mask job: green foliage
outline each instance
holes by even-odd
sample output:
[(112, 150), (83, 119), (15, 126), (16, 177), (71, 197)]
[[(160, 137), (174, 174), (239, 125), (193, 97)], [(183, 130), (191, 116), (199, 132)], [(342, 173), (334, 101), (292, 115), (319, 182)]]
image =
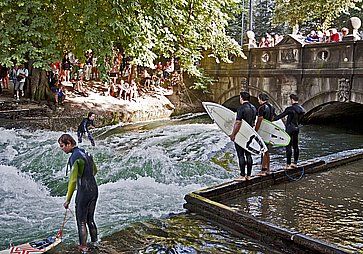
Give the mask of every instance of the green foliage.
[(361, 10), (362, 8), (362, 2), (360, 5), (360, 8), (358, 4), (355, 8), (348, 9), (350, 10), (344, 12), (337, 18), (332, 21), (332, 27), (342, 27), (347, 26), (347, 21), (352, 17), (357, 17), (361, 19), (363, 22), (363, 14)]
[[(253, 30), (255, 34), (257, 39), (263, 36), (266, 36), (266, 33), (270, 33), (287, 34), (287, 28), (284, 24), (280, 25), (273, 24), (273, 16), (275, 5), (275, 0), (255, 0), (253, 7)], [(229, 23), (228, 30), (228, 34), (236, 40), (240, 42), (241, 38), (242, 26), (242, 11), (244, 14), (244, 41), (246, 44), (248, 40), (246, 35), (246, 31), (248, 31), (249, 16), (248, 5), (249, 4), (247, 0), (245, 0), (245, 6), (240, 6), (239, 10), (234, 17)]]
[(270, 0), (261, 0), (256, 3), (256, 4), (254, 8), (254, 21), (255, 27), (254, 31), (257, 38), (258, 37), (266, 36), (266, 33), (271, 33), (273, 25), (272, 24), (272, 13), (274, 9), (274, 2)]
[(277, 24), (287, 23), (291, 26), (303, 24), (305, 22), (314, 20), (319, 19), (321, 23), (319, 28), (324, 30), (328, 28), (331, 24), (333, 20), (337, 18), (340, 14), (348, 11), (353, 8), (362, 8), (362, 0), (307, 0), (303, 1), (297, 0), (276, 0), (276, 4), (274, 22)]
[(190, 89), (197, 90), (207, 91), (208, 90), (208, 86), (211, 85), (214, 80), (211, 78), (205, 75), (204, 76), (203, 70), (199, 69), (196, 70), (200, 73), (197, 75), (195, 75), (195, 80), (192, 86), (189, 87)]
[(57, 53), (56, 46), (57, 40), (54, 35), (54, 31), (56, 26), (51, 17), (47, 14), (51, 12), (53, 7), (50, 3), (52, 1), (46, 0), (18, 1), (4, 0), (0, 2), (0, 61), (7, 66), (12, 66), (14, 62), (23, 63), (30, 59), (34, 60), (34, 66), (44, 68), (52, 61)]
[(115, 45), (120, 45), (128, 56), (133, 56), (133, 64), (148, 66), (152, 66), (155, 59), (160, 56), (168, 57), (173, 56), (179, 58), (183, 69), (192, 75), (201, 75), (195, 65), (202, 57), (202, 50), (210, 50), (215, 58), (221, 61), (228, 61), (228, 54), (241, 55), (241, 50), (235, 41), (226, 35), (225, 28), (238, 3), (236, 0), (176, 0), (172, 1), (164, 0), (139, 0), (133, 1), (111, 0), (21, 0), (17, 1), (3, 0), (0, 3), (0, 62), (9, 66), (16, 62), (34, 61), (33, 66), (44, 69), (48, 68), (49, 63), (62, 57), (63, 51), (68, 50), (72, 51), (79, 59), (84, 60), (84, 52), (91, 48), (99, 59), (98, 64), (103, 64), (103, 56), (110, 55)]
[[(236, 40), (236, 41), (241, 42), (242, 24), (242, 11), (244, 14), (244, 22), (243, 27), (244, 35), (247, 30), (247, 24), (248, 14), (247, 10), (242, 8), (242, 5), (241, 7), (241, 12), (235, 15), (235, 16), (231, 21), (230, 19), (229, 24), (227, 30), (227, 34)], [(244, 36), (243, 40), (244, 38), (243, 44), (244, 42), (245, 44), (246, 36)]]
[(271, 34), (272, 33), (285, 34), (287, 33), (286, 28), (284, 25), (277, 25), (273, 24), (273, 15), (275, 7), (275, 1), (273, 0), (258, 0), (255, 5), (253, 15), (254, 13), (254, 30), (256, 37), (256, 38), (260, 38), (267, 35), (265, 34), (267, 33)]

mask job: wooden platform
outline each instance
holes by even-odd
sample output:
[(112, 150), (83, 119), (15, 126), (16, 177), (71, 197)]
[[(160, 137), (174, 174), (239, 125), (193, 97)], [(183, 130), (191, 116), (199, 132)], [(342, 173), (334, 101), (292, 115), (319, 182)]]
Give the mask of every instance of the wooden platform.
[(261, 242), (261, 244), (271, 246), (282, 253), (354, 253), (348, 250), (343, 249), (333, 244), (319, 240), (296, 231), (284, 228), (258, 219), (246, 213), (234, 209), (219, 202), (224, 200), (236, 198), (249, 192), (270, 187), (290, 180), (286, 173), (291, 177), (298, 177), (301, 173), (303, 168), (305, 174), (312, 174), (329, 170), (348, 163), (363, 159), (363, 152), (359, 151), (345, 156), (334, 159), (318, 159), (306, 161), (300, 164), (298, 169), (290, 170), (285, 173), (285, 170), (278, 170), (269, 175), (260, 177), (255, 176), (251, 180), (242, 182), (232, 181), (193, 192), (185, 196), (186, 204), (183, 205), (188, 211), (196, 213), (216, 223), (237, 235), (241, 235), (248, 236)]

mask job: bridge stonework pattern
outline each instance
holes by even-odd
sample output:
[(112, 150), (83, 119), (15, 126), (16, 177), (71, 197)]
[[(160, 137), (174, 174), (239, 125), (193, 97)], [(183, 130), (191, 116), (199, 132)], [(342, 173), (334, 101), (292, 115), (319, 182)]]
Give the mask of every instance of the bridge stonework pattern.
[(239, 96), (240, 90), (248, 90), (252, 96), (257, 97), (260, 92), (266, 92), (270, 97), (272, 102), (280, 111), (289, 105), (289, 94), (294, 93), (299, 95), (301, 104), (309, 111), (322, 105), (334, 102), (353, 102), (363, 104), (363, 41), (346, 41), (335, 43), (317, 43), (305, 44), (295, 37), (289, 34), (278, 45), (272, 48), (253, 48), (244, 52), (248, 59), (236, 58), (231, 64), (217, 63), (211, 58), (205, 58), (202, 62), (202, 66), (210, 76), (214, 77), (215, 81), (210, 87), (212, 101), (222, 104), (234, 97)]

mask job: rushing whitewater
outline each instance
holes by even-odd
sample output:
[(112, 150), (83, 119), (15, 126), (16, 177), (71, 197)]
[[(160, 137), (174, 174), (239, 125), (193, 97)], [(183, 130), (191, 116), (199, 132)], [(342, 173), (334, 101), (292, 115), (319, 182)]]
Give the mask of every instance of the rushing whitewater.
[[(148, 131), (138, 130), (114, 134), (114, 129), (98, 129), (94, 136), (101, 135), (106, 138), (101, 140), (96, 138), (96, 148), (90, 147), (87, 139), (80, 145), (92, 153), (99, 168), (97, 179), (100, 186), (100, 194), (95, 216), (101, 237), (121, 229), (131, 222), (160, 217), (173, 213), (182, 213), (183, 198), (185, 194), (202, 187), (221, 182), (236, 176), (238, 171), (229, 172), (210, 162), (210, 158), (215, 152), (230, 146), (228, 137), (221, 135), (215, 125), (195, 124), (162, 127)], [(59, 149), (57, 141), (62, 132), (15, 130), (0, 129), (0, 160), (1, 164), (0, 185), (0, 244), (4, 249), (10, 241), (18, 243), (53, 234), (57, 231), (63, 220), (64, 210), (62, 206), (66, 192), (68, 178), (65, 174), (68, 157)], [(65, 228), (66, 239), (76, 240), (75, 222), (71, 220)]]

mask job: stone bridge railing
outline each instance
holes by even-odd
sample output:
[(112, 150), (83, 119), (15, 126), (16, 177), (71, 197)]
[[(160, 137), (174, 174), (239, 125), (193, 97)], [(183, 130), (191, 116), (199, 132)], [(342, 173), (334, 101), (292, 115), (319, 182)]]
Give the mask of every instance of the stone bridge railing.
[(334, 43), (320, 43), (304, 44), (292, 36), (288, 36), (274, 48), (253, 48), (246, 52), (248, 59), (236, 58), (232, 64), (217, 64), (212, 58), (205, 58), (202, 62), (202, 66), (210, 76), (214, 77), (215, 81), (209, 88), (212, 93), (211, 100), (221, 104), (227, 104), (231, 101), (238, 101), (234, 97), (238, 96), (241, 90), (247, 90), (256, 98), (261, 91), (269, 95), (273, 104), (280, 110), (289, 105), (289, 94), (294, 93), (299, 95), (301, 104), (309, 111), (321, 105), (333, 102), (353, 102), (363, 104), (363, 41), (350, 41)]

